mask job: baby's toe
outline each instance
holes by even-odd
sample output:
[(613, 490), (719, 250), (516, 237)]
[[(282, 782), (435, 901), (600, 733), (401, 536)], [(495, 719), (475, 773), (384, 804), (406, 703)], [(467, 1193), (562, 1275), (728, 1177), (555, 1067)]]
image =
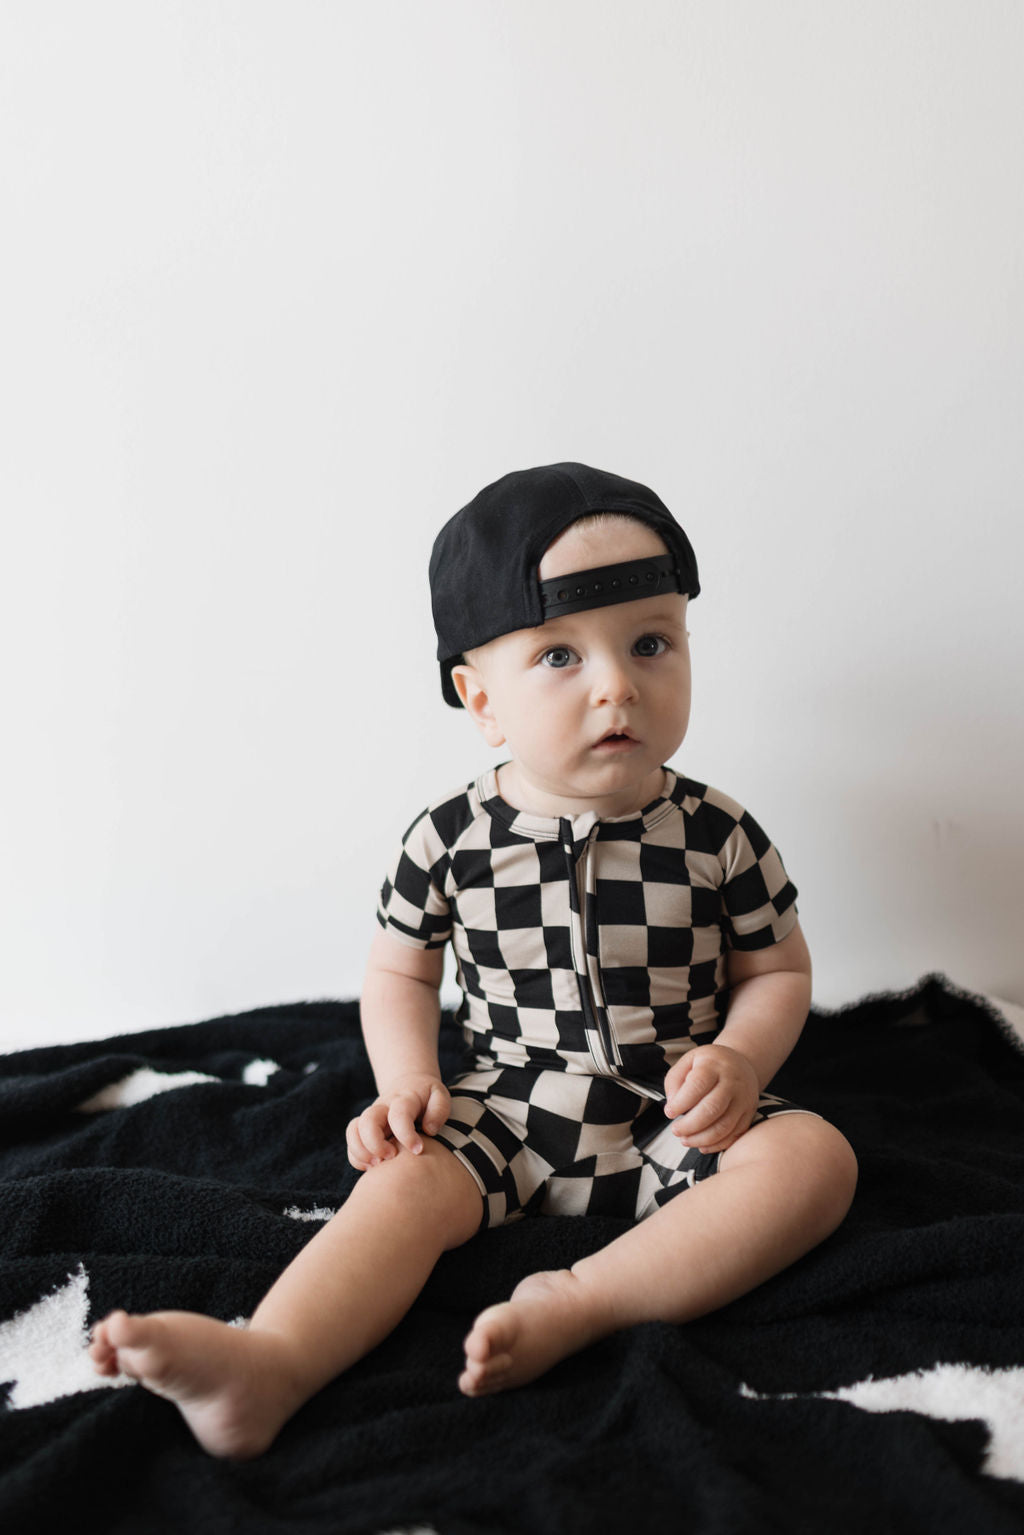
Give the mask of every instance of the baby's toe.
[(489, 1391), (501, 1389), (509, 1375), (513, 1364), (512, 1355), (518, 1329), (518, 1324), (514, 1310), (507, 1302), (481, 1312), (465, 1342), (465, 1369), (459, 1381), (460, 1390), (467, 1395), (481, 1395)]
[(105, 1374), (117, 1374), (116, 1351), (108, 1336), (106, 1320), (94, 1325), (88, 1347), (88, 1354), (98, 1372)]
[(513, 1308), (506, 1302), (486, 1309), (479, 1315), (465, 1342), (466, 1361), (484, 1364), (494, 1361), (498, 1355), (508, 1356), (514, 1345), (518, 1326)]
[(505, 1353), (494, 1356), (485, 1362), (467, 1360), (466, 1367), (459, 1380), (459, 1387), (463, 1394), (470, 1396), (477, 1396), (500, 1390), (508, 1378), (512, 1363), (511, 1356)]

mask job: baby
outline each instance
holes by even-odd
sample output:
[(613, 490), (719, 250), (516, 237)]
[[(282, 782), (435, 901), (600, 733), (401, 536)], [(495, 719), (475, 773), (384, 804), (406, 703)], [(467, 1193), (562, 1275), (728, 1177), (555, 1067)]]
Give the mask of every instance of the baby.
[[(484, 489), (444, 527), (434, 546), (430, 575), (444, 699), (469, 713), (490, 746), (507, 748), (507, 761), (435, 803), (412, 824), (385, 883), (362, 999), (362, 1024), (379, 1096), (347, 1129), (348, 1158), (363, 1173), (347, 1201), (286, 1269), (243, 1330), (195, 1313), (112, 1314), (94, 1328), (91, 1355), (100, 1374), (123, 1372), (176, 1403), (201, 1444), (216, 1456), (258, 1455), (308, 1397), (382, 1341), (408, 1311), (441, 1254), (486, 1228), (532, 1214), (610, 1214), (630, 1221), (620, 1237), (567, 1270), (533, 1274), (477, 1318), (466, 1339), (460, 1390), (473, 1397), (524, 1384), (609, 1332), (650, 1320), (683, 1324), (739, 1297), (817, 1245), (842, 1222), (855, 1192), (856, 1160), (842, 1135), (819, 1117), (764, 1091), (799, 1037), (810, 1003), (810, 961), (782, 860), (759, 826), (734, 800), (666, 767), (686, 736), (691, 695), (686, 606), (699, 590), (694, 554), (682, 527), (646, 486), (568, 462), (511, 474)], [(450, 941), (457, 961), (469, 1068), (446, 1084), (437, 1063), (443, 950)]]

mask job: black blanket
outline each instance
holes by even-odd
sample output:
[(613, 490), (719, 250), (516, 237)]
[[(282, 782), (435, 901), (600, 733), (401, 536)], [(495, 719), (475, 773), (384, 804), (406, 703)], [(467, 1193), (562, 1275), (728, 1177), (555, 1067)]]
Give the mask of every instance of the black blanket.
[(259, 1461), (216, 1462), (197, 1448), (174, 1408), (134, 1385), (94, 1384), (83, 1354), (87, 1325), (113, 1307), (199, 1309), (229, 1320), (248, 1315), (272, 1280), (352, 1186), (342, 1130), (372, 1094), (353, 1004), (311, 1002), (96, 1043), (37, 1050), (0, 1058), (0, 1382), (9, 1382), (0, 1416), (0, 1530), (320, 1532), (341, 1535), (427, 1529), (443, 1535), (598, 1532), (961, 1532), (1020, 1535), (1024, 1510), (1024, 1053), (998, 1014), (934, 977), (906, 996), (877, 998), (810, 1022), (776, 1089), (822, 1112), (847, 1134), (859, 1154), (862, 1182), (845, 1226), (795, 1267), (714, 1316), (685, 1327), (650, 1324), (613, 1336), (521, 1391), (470, 1401), (456, 1391), (461, 1341), (473, 1316), (534, 1269), (566, 1266), (619, 1233), (618, 1221), (540, 1217), (479, 1237), (443, 1259), (409, 1317), (373, 1355), (306, 1405)]

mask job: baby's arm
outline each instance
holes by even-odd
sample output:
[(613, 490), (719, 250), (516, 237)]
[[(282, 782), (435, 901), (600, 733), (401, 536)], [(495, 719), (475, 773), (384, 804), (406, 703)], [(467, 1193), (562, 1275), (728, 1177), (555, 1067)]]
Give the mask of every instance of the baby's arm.
[(439, 992), (443, 969), (443, 949), (414, 949), (382, 930), (373, 938), (361, 1003), (363, 1034), (378, 1090), (378, 1099), (347, 1127), (348, 1159), (361, 1171), (398, 1153), (396, 1141), (418, 1155), (423, 1150), (416, 1121), (425, 1135), (434, 1135), (447, 1118), (451, 1102), (441, 1079), (438, 1055), (440, 1011)]
[(678, 1119), (672, 1130), (682, 1141), (708, 1152), (723, 1151), (750, 1127), (760, 1094), (792, 1051), (806, 1020), (811, 998), (811, 962), (799, 924), (780, 943), (758, 951), (730, 951), (727, 959), (730, 997), (726, 1024), (714, 1044), (698, 1047), (682, 1057), (666, 1076), (666, 1115)]

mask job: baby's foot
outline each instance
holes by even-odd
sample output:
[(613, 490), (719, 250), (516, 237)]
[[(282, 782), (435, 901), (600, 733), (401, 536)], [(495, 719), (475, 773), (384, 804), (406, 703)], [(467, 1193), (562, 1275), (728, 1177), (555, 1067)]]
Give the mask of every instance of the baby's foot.
[(103, 1375), (125, 1374), (177, 1406), (202, 1447), (215, 1456), (247, 1459), (264, 1451), (299, 1403), (288, 1392), (279, 1342), (270, 1335), (249, 1332), (198, 1314), (172, 1311), (135, 1316), (117, 1310), (95, 1326), (89, 1351), (97, 1372)]
[(579, 1350), (611, 1329), (598, 1320), (593, 1304), (580, 1280), (569, 1269), (533, 1274), (517, 1285), (509, 1301), (490, 1307), (479, 1315), (465, 1342), (466, 1367), (458, 1382), (461, 1391), (468, 1396), (478, 1396), (522, 1385), (538, 1377), (563, 1358)]

